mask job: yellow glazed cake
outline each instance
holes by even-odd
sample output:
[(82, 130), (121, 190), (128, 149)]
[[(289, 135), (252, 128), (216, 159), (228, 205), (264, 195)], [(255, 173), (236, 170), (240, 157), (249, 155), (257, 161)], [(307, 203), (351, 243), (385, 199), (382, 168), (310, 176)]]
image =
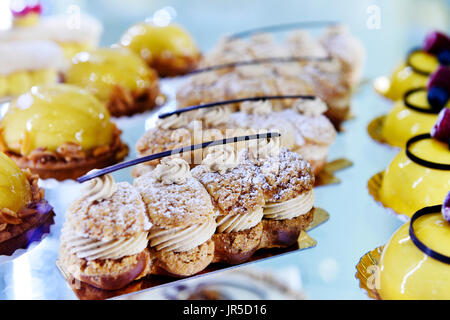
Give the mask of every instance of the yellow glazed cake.
[[(392, 146), (403, 147), (408, 139), (416, 135), (428, 132), (430, 131), (437, 118), (437, 112), (433, 112), (427, 100), (427, 90), (424, 88), (414, 90), (403, 99), (397, 101), (392, 109), (387, 116), (382, 128), (382, 136), (385, 141)], [(406, 103), (406, 98), (409, 104), (416, 106), (425, 111), (420, 111), (409, 107)], [(446, 107), (450, 107), (448, 103)]]
[(146, 65), (144, 61), (131, 51), (125, 48), (102, 48), (94, 50), (81, 52), (72, 59), (72, 63), (65, 76), (66, 83), (82, 87), (94, 94), (97, 98), (108, 106), (108, 109), (113, 116), (131, 115), (131, 114), (151, 109), (156, 105), (155, 101), (159, 93), (158, 84), (158, 78), (155, 72)]
[[(412, 299), (416, 300), (433, 299), (450, 299), (450, 266), (422, 252), (412, 241), (408, 230), (411, 223), (406, 223), (396, 231), (384, 248), (381, 259), (380, 270), (379, 288), (377, 291), (382, 299)], [(416, 236), (427, 246), (433, 250), (447, 256), (450, 256), (450, 248), (448, 245), (450, 237), (450, 225), (439, 212), (421, 217), (413, 224)], [(446, 192), (449, 188), (443, 188)]]
[(96, 167), (101, 167), (122, 160), (127, 153), (127, 148), (120, 140), (120, 132), (110, 120), (110, 116), (103, 104), (85, 90), (69, 85), (58, 84), (54, 85), (35, 87), (29, 92), (20, 96), (15, 100), (0, 123), (0, 148), (15, 160), (21, 168), (29, 168), (43, 178), (53, 177), (57, 179), (75, 178)]
[[(401, 150), (389, 165), (385, 172), (379, 194), (381, 202), (386, 206), (398, 213), (410, 216), (418, 210), (426, 206), (439, 204), (445, 196), (446, 192), (450, 189), (450, 171), (430, 168), (417, 163), (411, 160), (406, 154), (404, 149)], [(441, 164), (450, 164), (450, 152), (447, 144), (443, 142), (432, 139), (426, 139), (413, 143), (409, 149), (415, 156), (425, 160)]]
[(122, 37), (120, 43), (121, 45), (129, 48), (138, 54), (147, 62), (149, 66), (157, 70), (159, 76), (174, 76), (183, 74), (196, 68), (200, 58), (200, 54), (193, 40), (187, 31), (179, 25), (172, 24), (161, 26), (151, 23), (144, 22), (135, 25), (129, 28)]

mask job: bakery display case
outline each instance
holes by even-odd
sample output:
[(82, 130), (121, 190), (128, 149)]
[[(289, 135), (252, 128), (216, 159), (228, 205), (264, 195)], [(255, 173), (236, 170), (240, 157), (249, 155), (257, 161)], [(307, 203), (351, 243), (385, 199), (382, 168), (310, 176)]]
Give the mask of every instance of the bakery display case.
[(184, 1), (104, 0), (92, 1), (52, 0), (30, 1), (5, 0), (0, 7), (0, 299), (174, 299), (448, 299), (449, 256), (445, 243), (450, 233), (450, 154), (449, 150), (450, 132), (450, 50), (448, 2), (439, 0), (384, 1), (374, 4), (352, 0), (340, 1), (200, 1), (190, 4)]

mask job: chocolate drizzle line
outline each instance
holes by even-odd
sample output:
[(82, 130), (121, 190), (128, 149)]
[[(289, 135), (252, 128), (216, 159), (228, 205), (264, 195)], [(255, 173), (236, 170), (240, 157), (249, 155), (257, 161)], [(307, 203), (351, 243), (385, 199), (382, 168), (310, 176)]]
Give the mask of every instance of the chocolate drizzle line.
[(331, 61), (332, 57), (329, 56), (325, 57), (301, 56), (288, 56), (286, 57), (272, 57), (243, 61), (232, 62), (228, 63), (211, 66), (194, 70), (184, 74), (184, 76), (197, 74), (207, 72), (223, 69), (238, 67), (240, 66), (255, 65), (267, 63), (287, 63), (303, 61), (316, 61), (318, 62)]
[(416, 235), (414, 229), (414, 222), (419, 218), (423, 216), (428, 214), (439, 213), (442, 209), (442, 205), (436, 205), (432, 206), (426, 207), (417, 211), (412, 217), (410, 221), (409, 230), (409, 234), (412, 241), (418, 249), (427, 255), (434, 259), (446, 264), (450, 264), (450, 257), (437, 252), (423, 243)]
[(247, 37), (254, 34), (269, 32), (275, 32), (288, 30), (302, 28), (314, 28), (328, 26), (338, 25), (339, 23), (335, 21), (302, 21), (298, 22), (289, 23), (273, 25), (263, 27), (255, 28), (246, 30), (241, 32), (235, 33), (227, 37), (229, 41)]
[(272, 100), (283, 99), (299, 99), (314, 100), (317, 96), (309, 95), (278, 95), (276, 96), (263, 96), (249, 97), (236, 99), (226, 100), (215, 102), (197, 105), (192, 106), (181, 109), (175, 110), (176, 111), (160, 114), (158, 117), (161, 119), (174, 115), (178, 115), (187, 112), (200, 109), (236, 103), (239, 103), (247, 101)]
[(259, 139), (264, 139), (280, 137), (280, 133), (273, 132), (258, 134), (248, 135), (224, 139), (211, 141), (202, 143), (169, 150), (159, 153), (138, 158), (107, 167), (93, 173), (85, 175), (77, 179), (78, 182), (81, 183), (109, 173), (123, 169), (132, 166), (145, 162), (154, 160), (173, 155), (205, 148), (220, 145), (245, 141)]
[(433, 169), (449, 171), (450, 169), (450, 164), (446, 164), (431, 162), (420, 158), (414, 155), (409, 149), (412, 144), (419, 141), (427, 139), (431, 139), (431, 135), (429, 134), (420, 134), (422, 135), (418, 135), (411, 138), (407, 141), (405, 151), (408, 158), (419, 165)]
[(411, 109), (422, 113), (433, 114), (438, 114), (441, 110), (437, 110), (430, 107), (429, 108), (417, 106), (413, 104), (408, 101), (409, 97), (417, 92), (424, 91), (428, 90), (424, 87), (419, 87), (421, 88), (417, 88), (409, 90), (404, 94), (404, 98), (403, 98), (405, 106)]
[(422, 49), (420, 48), (413, 48), (409, 53), (407, 57), (407, 61), (406, 62), (407, 66), (411, 67), (415, 73), (426, 76), (428, 76), (432, 73), (431, 72), (418, 68), (412, 64), (410, 58), (411, 60), (412, 55), (417, 52), (422, 51)]

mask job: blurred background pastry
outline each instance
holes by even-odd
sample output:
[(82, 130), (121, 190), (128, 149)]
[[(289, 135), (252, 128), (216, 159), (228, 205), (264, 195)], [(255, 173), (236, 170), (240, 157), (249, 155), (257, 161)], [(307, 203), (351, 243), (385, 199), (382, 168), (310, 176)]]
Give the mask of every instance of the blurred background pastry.
[(111, 115), (115, 117), (127, 116), (153, 109), (158, 105), (157, 100), (159, 94), (158, 77), (155, 71), (147, 66), (143, 60), (133, 52), (125, 48), (101, 48), (88, 51), (81, 52), (74, 57), (70, 66), (65, 75), (65, 82), (69, 84), (78, 86), (87, 90), (97, 97), (100, 101), (106, 105)]

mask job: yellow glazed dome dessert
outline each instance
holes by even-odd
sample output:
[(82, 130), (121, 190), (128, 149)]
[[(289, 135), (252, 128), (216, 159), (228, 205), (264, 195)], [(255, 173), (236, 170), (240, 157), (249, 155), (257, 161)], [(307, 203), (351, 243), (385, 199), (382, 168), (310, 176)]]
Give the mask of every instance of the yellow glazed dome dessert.
[(431, 207), (426, 207), (418, 211), (414, 216), (411, 221), (405, 224), (397, 230), (383, 249), (380, 264), (378, 295), (383, 299), (445, 300), (450, 299), (450, 249), (449, 245), (450, 233), (450, 224), (445, 218), (445, 208), (440, 212), (443, 205), (436, 205)]
[(13, 101), (8, 111), (0, 123), (0, 147), (6, 153), (22, 168), (29, 168), (34, 173), (39, 174), (41, 178), (54, 178), (61, 180), (75, 178), (94, 168), (100, 168), (122, 160), (128, 152), (128, 148), (120, 141), (120, 132), (110, 120), (110, 115), (104, 106), (93, 96), (86, 91), (77, 87), (63, 84), (33, 87), (28, 93), (22, 95)]
[(65, 77), (66, 83), (79, 86), (85, 88), (93, 94), (101, 101), (107, 105), (108, 109), (113, 116), (118, 116), (129, 115), (151, 109), (156, 106), (156, 99), (159, 94), (158, 79), (157, 75), (153, 70), (149, 68), (141, 58), (133, 52), (125, 48), (102, 48), (94, 50), (82, 52), (78, 54), (72, 59), (72, 63)]
[(450, 41), (447, 35), (439, 32), (430, 32), (426, 38), (423, 47), (412, 50), (409, 54), (405, 62), (401, 63), (394, 71), (389, 80), (383, 76), (375, 81), (375, 88), (379, 93), (392, 100), (400, 100), (406, 92), (412, 89), (426, 86), (429, 75), (436, 70), (439, 65), (448, 65), (448, 51), (450, 47)]
[(48, 228), (52, 221), (53, 216), (52, 207), (44, 200), (44, 191), (37, 186), (38, 176), (32, 174), (28, 171), (23, 171), (19, 169), (15, 162), (3, 153), (0, 152), (0, 255), (10, 255), (17, 249), (22, 248), (26, 248), (30, 242), (38, 240), (44, 231), (48, 233)]
[(119, 43), (123, 46), (128, 47), (138, 54), (147, 62), (149, 66), (157, 70), (158, 74), (163, 77), (168, 76), (175, 76), (184, 74), (196, 68), (201, 56), (192, 38), (186, 30), (178, 25), (172, 24), (161, 26), (152, 23), (144, 22), (135, 25), (128, 29), (122, 37)]
[[(415, 162), (408, 157), (404, 149), (392, 160), (385, 172), (380, 191), (380, 200), (386, 206), (392, 209), (397, 213), (410, 216), (416, 211), (425, 206), (438, 204), (445, 195), (450, 186), (450, 171), (431, 168)], [(450, 152), (446, 143), (430, 139), (425, 139), (412, 144), (410, 148), (411, 153), (420, 158), (440, 164), (450, 164)]]

